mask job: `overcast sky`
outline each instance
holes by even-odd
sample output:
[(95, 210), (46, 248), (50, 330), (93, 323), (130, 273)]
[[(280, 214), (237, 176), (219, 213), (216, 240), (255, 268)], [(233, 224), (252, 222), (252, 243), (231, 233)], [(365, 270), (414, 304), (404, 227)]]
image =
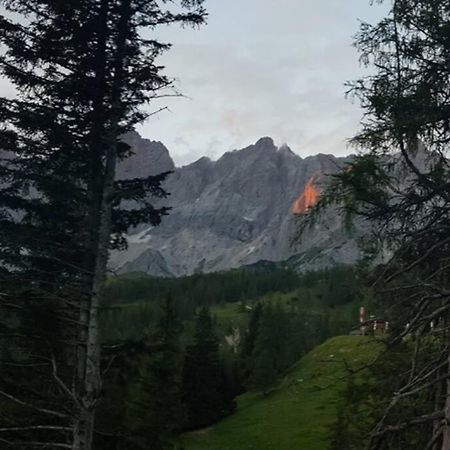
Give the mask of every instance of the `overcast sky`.
[(139, 131), (147, 138), (163, 141), (178, 164), (185, 164), (205, 155), (216, 158), (227, 151), (243, 147), (255, 142), (260, 136), (272, 136), (278, 146), (286, 142), (294, 151), (302, 156), (319, 153), (349, 154), (346, 141), (357, 129), (361, 116), (359, 106), (345, 99), (344, 81), (357, 77), (361, 72), (356, 51), (352, 46), (352, 37), (359, 29), (359, 20), (374, 22), (383, 14), (383, 6), (370, 6), (370, 0), (205, 0), (209, 15), (208, 24), (199, 30), (173, 29), (164, 31), (162, 35), (174, 44), (173, 49), (162, 58), (167, 73), (177, 78), (177, 86), (187, 98), (167, 100), (170, 110), (150, 119)]
[[(138, 130), (144, 137), (164, 142), (178, 165), (186, 164), (206, 155), (215, 159), (227, 151), (244, 147), (253, 143), (262, 136), (272, 136), (277, 145), (288, 144), (294, 151), (302, 156), (319, 153), (349, 154), (346, 140), (356, 132), (361, 116), (359, 106), (345, 99), (344, 81), (358, 77), (361, 72), (356, 51), (352, 46), (352, 37), (359, 29), (359, 20), (374, 22), (382, 16), (384, 7), (379, 5), (370, 6), (370, 0), (206, 0), (206, 7), (209, 13), (208, 24), (198, 30), (184, 29), (175, 27), (159, 29), (157, 35), (175, 46), (161, 58), (167, 74), (175, 78), (177, 88), (184, 94), (185, 98), (167, 99), (153, 108), (165, 105), (170, 109), (152, 117)], [(0, 94), (13, 93), (5, 81), (0, 79)]]

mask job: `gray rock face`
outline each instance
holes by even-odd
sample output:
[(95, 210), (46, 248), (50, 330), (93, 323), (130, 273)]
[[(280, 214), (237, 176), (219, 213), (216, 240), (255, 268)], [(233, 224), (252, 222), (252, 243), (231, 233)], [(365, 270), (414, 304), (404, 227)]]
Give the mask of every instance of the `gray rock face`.
[(181, 276), (201, 271), (205, 272), (221, 270), (251, 264), (261, 260), (282, 261), (291, 258), (301, 270), (322, 267), (340, 262), (354, 262), (360, 255), (355, 241), (344, 232), (341, 219), (336, 211), (329, 211), (323, 221), (305, 234), (297, 246), (292, 243), (297, 227), (293, 209), (304, 209), (312, 202), (328, 174), (335, 172), (345, 163), (345, 159), (322, 154), (303, 159), (285, 146), (278, 149), (270, 138), (262, 138), (255, 144), (241, 150), (227, 153), (215, 162), (204, 157), (189, 165), (175, 169), (167, 149), (161, 144), (141, 139), (137, 133), (130, 136), (128, 141), (135, 150), (135, 155), (120, 165), (118, 172), (120, 178), (141, 176), (171, 170), (175, 170), (169, 177), (165, 186), (171, 197), (162, 203), (172, 207), (170, 215), (164, 218), (162, 224), (156, 228), (142, 227), (129, 233), (129, 250), (111, 255), (111, 266), (120, 272), (140, 271), (163, 276)]
[(134, 154), (128, 158), (120, 162), (117, 168), (117, 178), (122, 179), (139, 178), (152, 175), (156, 175), (168, 171), (175, 170), (175, 165), (167, 149), (162, 143), (141, 138), (137, 132), (131, 132), (126, 135), (124, 140), (132, 149)]

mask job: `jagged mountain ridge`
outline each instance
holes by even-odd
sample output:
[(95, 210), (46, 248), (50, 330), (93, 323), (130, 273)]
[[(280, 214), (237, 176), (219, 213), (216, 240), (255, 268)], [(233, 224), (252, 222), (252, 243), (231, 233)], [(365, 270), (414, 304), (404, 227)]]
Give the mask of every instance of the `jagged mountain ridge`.
[(136, 153), (118, 167), (118, 178), (129, 178), (173, 170), (165, 185), (170, 197), (162, 203), (172, 207), (172, 211), (157, 228), (143, 227), (130, 232), (128, 251), (112, 254), (110, 266), (120, 272), (140, 271), (159, 276), (180, 276), (200, 272), (215, 271), (252, 264), (262, 260), (283, 261), (290, 259), (300, 268), (316, 268), (341, 263), (352, 263), (360, 256), (355, 240), (344, 233), (341, 219), (335, 211), (330, 210), (321, 222), (308, 232), (297, 246), (291, 245), (296, 229), (295, 213), (306, 208), (313, 202), (321, 184), (326, 183), (326, 175), (338, 171), (347, 159), (323, 154), (302, 158), (285, 146), (277, 148), (271, 138), (265, 137), (247, 148), (226, 153), (215, 162), (205, 157), (189, 165), (176, 168), (166, 148), (161, 143), (144, 140), (135, 132), (126, 138)]

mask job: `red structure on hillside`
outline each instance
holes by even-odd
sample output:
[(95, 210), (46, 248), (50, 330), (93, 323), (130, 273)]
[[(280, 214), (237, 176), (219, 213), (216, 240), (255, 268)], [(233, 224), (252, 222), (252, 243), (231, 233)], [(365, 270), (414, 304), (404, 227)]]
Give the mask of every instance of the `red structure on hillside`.
[(365, 307), (361, 306), (359, 310), (359, 322), (358, 326), (351, 330), (350, 335), (365, 335), (384, 334), (389, 331), (389, 322), (381, 318), (377, 318), (373, 315), (369, 316), (369, 319), (366, 319), (366, 314)]

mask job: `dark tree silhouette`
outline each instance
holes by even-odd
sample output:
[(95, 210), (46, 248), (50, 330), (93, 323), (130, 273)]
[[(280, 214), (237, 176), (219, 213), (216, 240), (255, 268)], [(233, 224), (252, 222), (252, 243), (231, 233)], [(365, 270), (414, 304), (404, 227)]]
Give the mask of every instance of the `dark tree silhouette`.
[[(41, 368), (40, 381), (60, 400), (45, 404), (47, 396), (39, 396), (35, 389), (25, 396), (3, 389), (0, 394), (11, 412), (19, 407), (34, 413), (32, 418), (19, 412), (21, 426), (2, 426), (3, 443), (14, 446), (38, 445), (79, 449), (91, 449), (96, 405), (101, 389), (100, 351), (98, 321), (99, 309), (104, 291), (108, 250), (126, 245), (123, 235), (128, 227), (145, 221), (157, 226), (166, 208), (156, 209), (149, 200), (150, 196), (165, 197), (161, 184), (165, 175), (136, 180), (115, 181), (116, 162), (129, 156), (130, 150), (120, 137), (147, 116), (140, 107), (161, 95), (161, 89), (171, 86), (171, 80), (164, 76), (155, 59), (170, 46), (156, 40), (144, 38), (141, 31), (172, 23), (195, 25), (202, 23), (205, 15), (201, 0), (174, 2), (172, 6), (164, 2), (131, 0), (4, 0), (0, 3), (9, 14), (0, 16), (0, 42), (5, 49), (0, 56), (0, 71), (16, 86), (15, 98), (0, 98), (0, 139), (2, 152), (0, 162), (0, 280), (3, 309), (7, 309), (3, 325), (6, 336), (15, 335), (17, 348), (27, 349), (29, 339), (39, 342), (39, 353), (19, 363)], [(46, 321), (28, 319), (30, 308), (35, 308), (36, 317), (47, 317)], [(36, 412), (49, 420), (36, 419)], [(15, 351), (22, 358), (28, 352)]]
[(369, 249), (371, 254), (389, 256), (388, 262), (374, 271), (374, 286), (379, 290), (383, 311), (391, 316), (394, 329), (394, 343), (411, 338), (412, 364), (404, 369), (408, 376), (399, 376), (391, 400), (372, 433), (370, 449), (401, 448), (408, 439), (408, 433), (421, 428), (419, 449), (450, 449), (450, 386), (448, 379), (450, 368), (448, 323), (450, 308), (449, 270), (448, 259), (450, 252), (450, 168), (448, 157), (450, 137), (450, 2), (438, 0), (393, 0), (389, 15), (373, 26), (364, 23), (355, 41), (363, 63), (372, 68), (372, 75), (349, 84), (350, 93), (360, 99), (365, 112), (362, 131), (351, 141), (362, 151), (343, 172), (337, 176), (310, 218), (313, 222), (323, 209), (336, 202), (341, 205), (346, 216), (369, 221), (375, 231)]
[(202, 308), (197, 316), (196, 327), (193, 344), (187, 347), (186, 352), (184, 372), (184, 397), (187, 413), (187, 426), (191, 429), (200, 428), (211, 424), (232, 412), (235, 406), (230, 394), (226, 380), (224, 368), (219, 356), (219, 346), (218, 339), (215, 333), (213, 321), (208, 308)]

